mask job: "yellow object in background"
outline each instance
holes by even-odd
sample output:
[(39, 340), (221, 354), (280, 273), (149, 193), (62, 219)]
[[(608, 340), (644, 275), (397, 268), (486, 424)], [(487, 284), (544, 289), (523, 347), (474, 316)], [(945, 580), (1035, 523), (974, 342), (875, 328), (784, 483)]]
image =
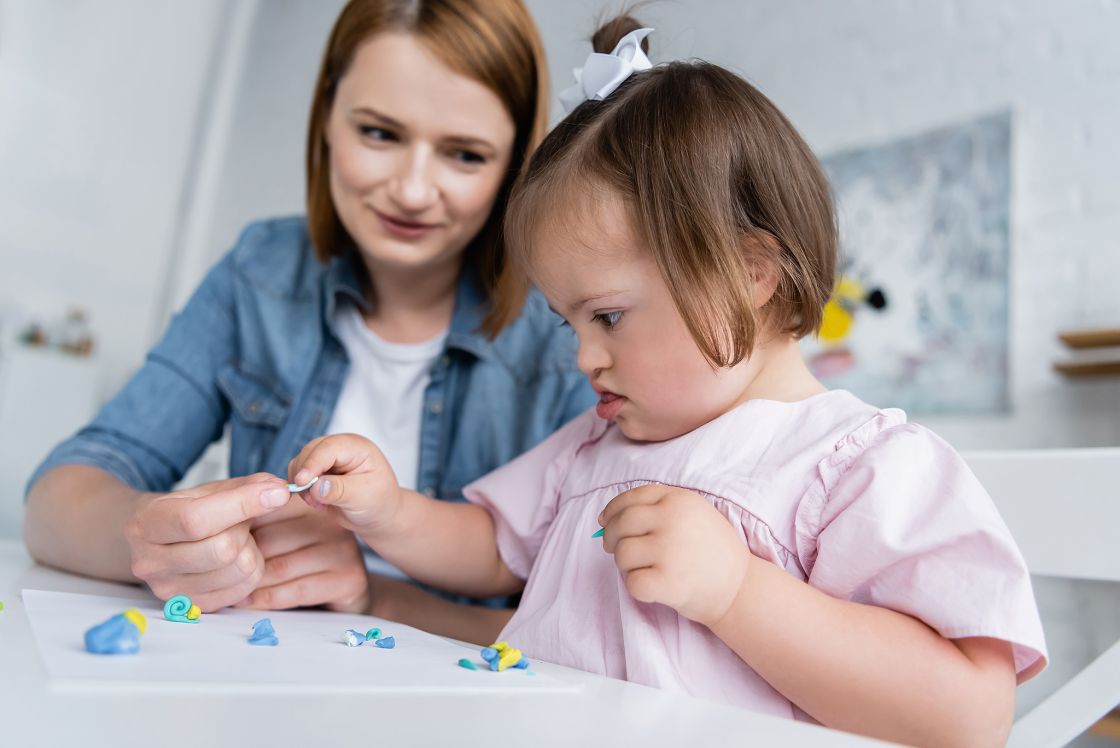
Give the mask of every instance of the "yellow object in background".
[(828, 301), (823, 311), (822, 320), (818, 335), (819, 339), (825, 344), (834, 344), (843, 340), (848, 335), (855, 317), (834, 298)]

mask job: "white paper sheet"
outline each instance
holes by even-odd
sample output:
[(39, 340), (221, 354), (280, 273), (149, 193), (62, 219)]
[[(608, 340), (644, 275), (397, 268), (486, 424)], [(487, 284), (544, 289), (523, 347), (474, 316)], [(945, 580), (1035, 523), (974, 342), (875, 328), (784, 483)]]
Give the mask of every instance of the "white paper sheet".
[[(150, 601), (24, 589), (21, 596), (40, 652), (53, 686), (64, 688), (132, 687), (211, 690), (227, 687), (244, 690), (246, 686), (269, 688), (390, 692), (577, 692), (579, 687), (530, 670), (485, 671), (477, 648), (463, 646), (398, 623), (366, 616), (313, 611), (252, 611), (228, 609), (203, 616), (199, 624), (169, 622), (162, 616), (162, 603), (152, 597)], [(148, 624), (137, 655), (93, 655), (84, 649), (85, 630), (133, 606), (147, 616)], [(382, 628), (382, 635), (396, 638), (395, 649), (380, 649), (371, 642), (352, 649), (341, 640), (346, 628), (364, 632), (373, 627)], [(254, 621), (267, 617), (273, 622), (280, 645), (274, 647), (248, 645)], [(464, 656), (480, 666), (478, 671), (467, 670), (456, 663)]]

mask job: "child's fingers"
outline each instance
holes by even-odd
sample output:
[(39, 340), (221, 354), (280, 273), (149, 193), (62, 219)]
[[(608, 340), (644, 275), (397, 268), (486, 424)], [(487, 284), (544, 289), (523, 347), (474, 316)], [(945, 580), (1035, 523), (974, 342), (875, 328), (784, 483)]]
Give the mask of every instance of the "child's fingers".
[(657, 526), (657, 511), (653, 504), (632, 504), (617, 512), (604, 527), (603, 540), (604, 550), (609, 553), (615, 553), (617, 544), (624, 539), (645, 536), (652, 532)]
[(318, 508), (329, 506), (335, 506), (343, 509), (347, 508), (347, 495), (354, 493), (355, 483), (368, 483), (366, 479), (361, 476), (349, 475), (323, 475), (316, 483), (301, 494), (305, 497), (312, 506)]
[[(328, 473), (341, 474), (360, 472), (373, 467), (381, 452), (367, 439), (351, 434), (327, 436), (310, 443), (302, 450), (290, 467), (291, 481), (302, 486), (314, 478)], [(319, 496), (312, 494), (315, 499)]]
[(601, 526), (605, 527), (620, 513), (629, 507), (636, 505), (656, 504), (670, 489), (664, 485), (653, 483), (641, 486), (621, 493), (609, 502), (603, 510), (598, 519)]
[(657, 551), (655, 542), (648, 536), (625, 537), (618, 542), (613, 553), (616, 566), (624, 575), (636, 570), (655, 566), (657, 559)]

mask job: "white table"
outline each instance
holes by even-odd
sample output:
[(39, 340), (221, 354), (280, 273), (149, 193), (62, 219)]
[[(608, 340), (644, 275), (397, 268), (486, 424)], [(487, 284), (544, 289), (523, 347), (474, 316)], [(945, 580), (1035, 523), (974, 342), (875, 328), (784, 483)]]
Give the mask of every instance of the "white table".
[(867, 746), (879, 743), (824, 728), (758, 715), (739, 709), (540, 662), (533, 668), (561, 680), (583, 684), (576, 694), (463, 694), (379, 695), (251, 688), (213, 693), (197, 690), (144, 692), (106, 688), (79, 692), (51, 690), (18, 592), (24, 588), (144, 598), (139, 588), (96, 581), (35, 565), (18, 542), (0, 541), (0, 651), (0, 746), (194, 746), (355, 746), (381, 748), (389, 746), (587, 746), (597, 745), (622, 746)]

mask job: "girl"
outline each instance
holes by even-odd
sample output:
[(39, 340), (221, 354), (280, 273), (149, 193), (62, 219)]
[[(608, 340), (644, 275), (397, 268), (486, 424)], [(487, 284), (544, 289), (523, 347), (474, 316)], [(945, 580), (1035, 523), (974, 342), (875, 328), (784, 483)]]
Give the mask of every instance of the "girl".
[[(830, 191), (818, 163), (788, 121), (752, 85), (718, 67), (700, 62), (647, 67), (641, 47), (643, 32), (627, 34), (611, 54), (590, 57), (573, 99), (585, 98), (543, 143), (516, 187), (506, 224), (518, 261), (579, 337), (579, 365), (599, 394), (599, 404), (523, 457), (467, 487), (468, 505), (442, 505), (399, 487), (376, 447), (344, 435), (309, 444), (289, 468), (295, 481), (324, 476), (307, 495), (416, 578), (473, 595), (523, 590), (522, 603), (500, 636), (532, 657), (909, 744), (1003, 744), (1012, 719), (1015, 685), (1043, 667), (1046, 650), (1025, 565), (989, 498), (950, 446), (894, 409), (878, 410), (844, 391), (828, 391), (806, 370), (796, 340), (816, 330), (834, 279), (837, 241)], [(622, 19), (598, 35), (616, 39), (635, 25)]]
[[(159, 597), (188, 593), (204, 611), (237, 603), (270, 609), (321, 604), (358, 611), (370, 601), (365, 567), (354, 536), (289, 498), (284, 480), (252, 473), (279, 473), (307, 440), (324, 433), (358, 432), (382, 442), (402, 484), (441, 500), (460, 500), (463, 486), (535, 445), (594, 402), (594, 395), (575, 365), (575, 342), (538, 296), (505, 300), (495, 281), (506, 260), (500, 229), (512, 180), (542, 135), (548, 109), (546, 68), (536, 28), (520, 0), (351, 0), (340, 13), (327, 44), (311, 101), (307, 150), (307, 216), (262, 221), (249, 226), (233, 249), (210, 273), (136, 375), (87, 428), (55, 449), (32, 480), (25, 526), (27, 546), (38, 561), (100, 578), (146, 582)], [(172, 492), (173, 485), (229, 424), (232, 480)], [(415, 616), (396, 606), (385, 612), (423, 627), (438, 627), (460, 612), (443, 605)], [(517, 320), (494, 338), (493, 310), (517, 307)], [(479, 634), (446, 628), (441, 632), (474, 639)], [(376, 604), (389, 599), (379, 578)], [(417, 591), (394, 587), (413, 602)]]

